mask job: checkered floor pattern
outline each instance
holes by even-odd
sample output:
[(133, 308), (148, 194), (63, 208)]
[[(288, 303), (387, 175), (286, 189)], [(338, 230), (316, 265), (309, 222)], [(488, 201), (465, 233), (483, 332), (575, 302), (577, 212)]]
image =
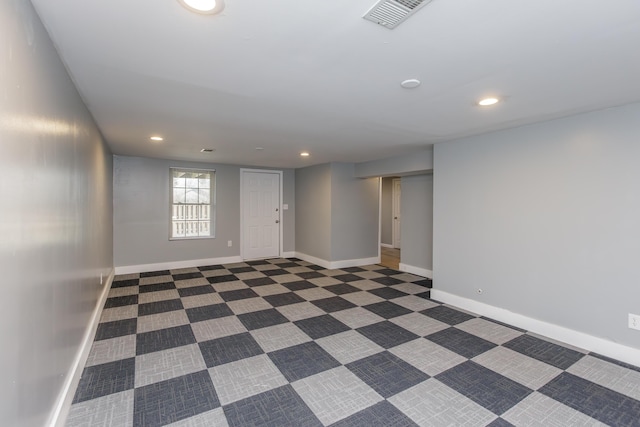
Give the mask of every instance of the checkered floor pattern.
[(377, 265), (330, 270), (296, 259), (274, 259), (260, 261), (119, 276), (113, 282), (90, 354), (74, 398), (66, 426), (416, 426), (571, 426), (582, 425), (640, 426), (640, 369), (530, 334), (525, 331), (481, 317), (429, 299), (430, 280)]

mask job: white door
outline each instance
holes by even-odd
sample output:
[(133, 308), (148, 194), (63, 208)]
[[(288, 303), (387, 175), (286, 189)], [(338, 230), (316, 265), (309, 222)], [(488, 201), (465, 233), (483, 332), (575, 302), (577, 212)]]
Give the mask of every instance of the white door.
[(392, 243), (394, 248), (401, 248), (401, 226), (400, 228), (401, 220), (401, 214), (400, 210), (401, 202), (401, 179), (393, 179), (392, 196), (392, 213), (393, 217), (392, 238)]
[(281, 174), (277, 172), (255, 172), (242, 170), (242, 225), (242, 255), (244, 259), (255, 259), (276, 257), (280, 256), (280, 184)]

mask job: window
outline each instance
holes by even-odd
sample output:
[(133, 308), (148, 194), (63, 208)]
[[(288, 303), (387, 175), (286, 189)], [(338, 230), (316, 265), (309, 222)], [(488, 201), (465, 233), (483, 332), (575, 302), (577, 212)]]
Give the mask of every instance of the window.
[(177, 169), (171, 167), (171, 214), (170, 239), (183, 239), (209, 237), (214, 237), (215, 199), (215, 170)]

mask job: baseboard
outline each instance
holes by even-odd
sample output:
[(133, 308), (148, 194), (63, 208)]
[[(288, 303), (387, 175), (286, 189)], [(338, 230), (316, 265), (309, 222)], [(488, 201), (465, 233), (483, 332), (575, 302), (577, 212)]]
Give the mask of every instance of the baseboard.
[(80, 380), (85, 365), (91, 349), (99, 323), (100, 317), (115, 275), (115, 271), (113, 268), (103, 285), (103, 289), (98, 299), (88, 326), (78, 351), (67, 376), (48, 422), (47, 425), (51, 427), (64, 427), (70, 410), (74, 395)]
[(433, 278), (433, 274), (432, 270), (425, 269), (420, 267), (417, 267), (402, 263), (399, 263), (399, 270), (405, 272), (424, 277), (431, 279)]
[(292, 258), (296, 257), (296, 252), (294, 251), (289, 251), (285, 252), (282, 252), (281, 255), (282, 258)]
[(392, 248), (392, 249), (394, 248), (393, 245), (384, 243), (380, 243), (380, 246), (386, 248)]
[(159, 263), (135, 265), (123, 266), (119, 266), (115, 267), (115, 274), (118, 275), (145, 272), (186, 268), (196, 267), (210, 265), (216, 265), (242, 262), (242, 258), (239, 256), (234, 256), (230, 257), (225, 257), (180, 261), (176, 261)]
[(318, 265), (327, 269), (336, 269), (359, 266), (365, 265), (376, 264), (380, 262), (380, 257), (374, 257), (358, 259), (344, 260), (333, 261), (329, 261), (322, 259), (306, 254), (300, 252), (296, 252), (296, 257), (302, 260)]
[(633, 365), (640, 366), (640, 349), (630, 347), (560, 326), (535, 319), (501, 308), (493, 306), (436, 289), (431, 289), (431, 298), (475, 313), (559, 341)]

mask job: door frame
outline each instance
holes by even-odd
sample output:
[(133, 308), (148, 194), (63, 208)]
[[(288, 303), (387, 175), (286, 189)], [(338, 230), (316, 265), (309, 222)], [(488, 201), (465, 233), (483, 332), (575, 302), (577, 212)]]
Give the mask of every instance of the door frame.
[(392, 244), (393, 248), (401, 248), (401, 241), (399, 245), (398, 239), (400, 231), (400, 225), (398, 225), (398, 230), (396, 231), (396, 218), (400, 218), (400, 223), (401, 225), (401, 199), (397, 200), (400, 194), (397, 189), (397, 187), (401, 187), (401, 178), (394, 178), (392, 181)]
[(283, 192), (283, 171), (281, 170), (255, 169), (247, 168), (240, 168), (240, 243), (239, 241), (240, 249), (240, 256), (244, 262), (245, 258), (244, 253), (245, 252), (244, 243), (244, 195), (244, 172), (259, 173), (264, 173), (277, 174), (279, 181), (279, 203), (278, 207), (279, 227), (279, 242), (278, 257), (282, 257), (283, 251), (283, 212), (282, 208), (283, 202), (282, 198)]

